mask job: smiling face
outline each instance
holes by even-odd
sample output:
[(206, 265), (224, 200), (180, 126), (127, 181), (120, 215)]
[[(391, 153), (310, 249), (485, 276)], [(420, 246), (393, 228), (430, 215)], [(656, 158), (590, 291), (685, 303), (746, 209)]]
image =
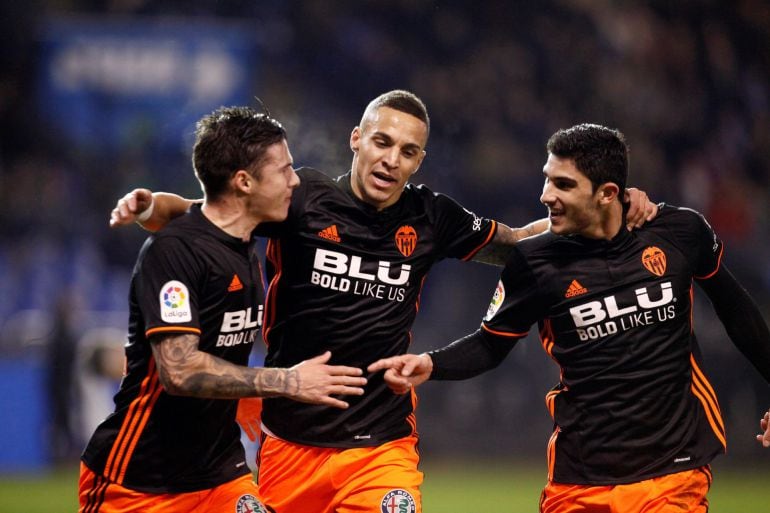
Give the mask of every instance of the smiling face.
[(592, 183), (586, 175), (579, 171), (572, 159), (561, 158), (549, 153), (548, 159), (543, 168), (545, 180), (540, 200), (549, 210), (550, 229), (553, 233), (561, 235), (577, 234), (590, 238), (611, 238), (617, 233), (622, 217), (622, 209), (617, 197), (619, 189), (615, 183), (600, 184), (594, 192)]
[(425, 146), (427, 142), (428, 130), (427, 125), (418, 118), (404, 112), (388, 107), (381, 107), (366, 115), (360, 127), (355, 127), (351, 135), (350, 146), (354, 153), (351, 186), (356, 197), (380, 210), (392, 205), (398, 201), (409, 178), (416, 172), (425, 156)]

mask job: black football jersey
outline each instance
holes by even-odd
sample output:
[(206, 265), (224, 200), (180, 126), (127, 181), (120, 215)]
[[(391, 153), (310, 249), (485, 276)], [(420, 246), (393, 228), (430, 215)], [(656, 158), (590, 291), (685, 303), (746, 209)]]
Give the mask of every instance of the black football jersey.
[[(496, 223), (467, 211), (449, 197), (431, 192), (427, 187), (408, 184), (397, 203), (381, 211), (357, 199), (351, 190), (349, 173), (335, 180), (313, 169), (300, 169), (300, 187), (294, 192), (288, 220), (280, 224), (258, 228), (258, 233), (270, 235), (267, 254), (272, 270), (266, 305), (264, 335), (268, 348), (265, 366), (287, 367), (330, 350), (332, 354), (331, 363), (365, 368), (377, 359), (406, 353), (411, 340), (410, 331), (419, 307), (420, 291), (431, 265), (444, 258), (469, 259), (495, 236)], [(393, 394), (384, 383), (381, 372), (369, 377), (364, 396), (345, 397), (351, 407), (346, 410), (300, 403), (280, 398), (264, 399), (262, 422), (269, 432), (285, 440), (309, 445), (337, 447), (371, 446), (409, 435), (415, 431), (414, 396)]]
[(90, 469), (111, 481), (132, 489), (153, 493), (178, 493), (212, 488), (249, 472), (235, 419), (237, 404), (236, 400), (212, 400), (168, 395), (162, 388), (150, 346), (150, 337), (166, 333), (192, 333), (200, 336), (199, 349), (236, 364), (245, 366), (262, 321), (264, 292), (258, 260), (253, 253), (254, 245), (228, 235), (206, 219), (198, 205), (193, 205), (190, 211), (147, 239), (141, 250), (131, 279), (129, 333), (126, 347), (127, 369), (115, 398), (115, 410), (96, 430), (83, 454), (83, 460)]
[(595, 485), (627, 483), (702, 466), (726, 448), (725, 432), (716, 396), (704, 373), (692, 324), (693, 280), (707, 279), (719, 269), (723, 245), (701, 215), (689, 209), (663, 206), (655, 220), (630, 233), (624, 228), (610, 241), (545, 233), (517, 244), (505, 268), (481, 328), (505, 344), (525, 335), (533, 323), (537, 322), (543, 347), (561, 369), (560, 382), (545, 398), (556, 427), (548, 445), (548, 476), (556, 482)]

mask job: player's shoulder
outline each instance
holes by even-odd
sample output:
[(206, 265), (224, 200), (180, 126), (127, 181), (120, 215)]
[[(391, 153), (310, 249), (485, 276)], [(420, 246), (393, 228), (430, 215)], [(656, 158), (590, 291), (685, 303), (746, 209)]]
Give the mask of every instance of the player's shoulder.
[(462, 205), (455, 199), (449, 195), (441, 192), (432, 190), (427, 184), (419, 184), (407, 183), (404, 189), (403, 196), (409, 200), (416, 203), (420, 203), (425, 206), (438, 211), (468, 209)]
[(665, 203), (660, 203), (657, 217), (645, 226), (649, 229), (654, 230), (663, 228), (676, 231), (694, 229), (708, 224), (703, 214), (691, 208), (678, 206)]
[(522, 239), (515, 244), (514, 248), (524, 256), (532, 256), (555, 251), (559, 251), (571, 244), (571, 239), (567, 237), (556, 235), (549, 230), (547, 230), (539, 234)]
[(210, 228), (210, 224), (204, 217), (202, 213), (200, 204), (193, 204), (186, 213), (173, 219), (162, 228), (156, 232), (148, 239), (149, 245), (153, 245), (162, 247), (189, 246), (207, 233)]
[(325, 182), (330, 183), (334, 181), (330, 176), (323, 172), (315, 168), (303, 166), (295, 170), (301, 181), (305, 180), (309, 182)]

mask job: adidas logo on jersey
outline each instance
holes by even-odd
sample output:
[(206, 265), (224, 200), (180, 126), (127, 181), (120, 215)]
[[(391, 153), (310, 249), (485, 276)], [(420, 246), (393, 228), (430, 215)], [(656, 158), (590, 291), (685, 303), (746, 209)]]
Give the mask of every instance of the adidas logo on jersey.
[(339, 237), (338, 230), (336, 224), (334, 224), (318, 232), (318, 236), (336, 242), (341, 242), (341, 238)]
[(565, 294), (565, 298), (570, 298), (587, 293), (588, 289), (584, 287), (576, 280), (572, 280)]
[(228, 287), (228, 292), (232, 292), (240, 290), (244, 288), (242, 283), (239, 278), (237, 274), (234, 274), (234, 275), (230, 284)]

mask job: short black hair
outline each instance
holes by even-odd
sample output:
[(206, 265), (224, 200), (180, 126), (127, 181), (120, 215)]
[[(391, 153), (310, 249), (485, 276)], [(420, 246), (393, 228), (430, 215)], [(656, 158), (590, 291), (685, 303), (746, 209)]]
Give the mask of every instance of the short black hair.
[(422, 100), (413, 93), (405, 90), (393, 90), (382, 94), (370, 102), (367, 106), (362, 117), (362, 125), (367, 116), (372, 112), (382, 107), (386, 107), (409, 114), (419, 119), (426, 124), (428, 135), (430, 130), (430, 121), (426, 106)]
[(550, 137), (547, 143), (548, 152), (560, 158), (573, 160), (578, 170), (588, 177), (592, 183), (594, 192), (602, 183), (611, 182), (617, 184), (621, 192), (625, 190), (628, 175), (629, 163), (629, 149), (624, 136), (620, 131), (595, 124), (583, 123), (567, 129), (560, 129)]
[(237, 106), (233, 107), (221, 107), (200, 119), (196, 125), (196, 138), (193, 148), (192, 160), (195, 173), (202, 185), (207, 199), (214, 200), (227, 190), (228, 181), (239, 170), (243, 169), (258, 177), (261, 162), (268, 147), (287, 138), (285, 130), (280, 122), (266, 114), (258, 112), (249, 107)]

